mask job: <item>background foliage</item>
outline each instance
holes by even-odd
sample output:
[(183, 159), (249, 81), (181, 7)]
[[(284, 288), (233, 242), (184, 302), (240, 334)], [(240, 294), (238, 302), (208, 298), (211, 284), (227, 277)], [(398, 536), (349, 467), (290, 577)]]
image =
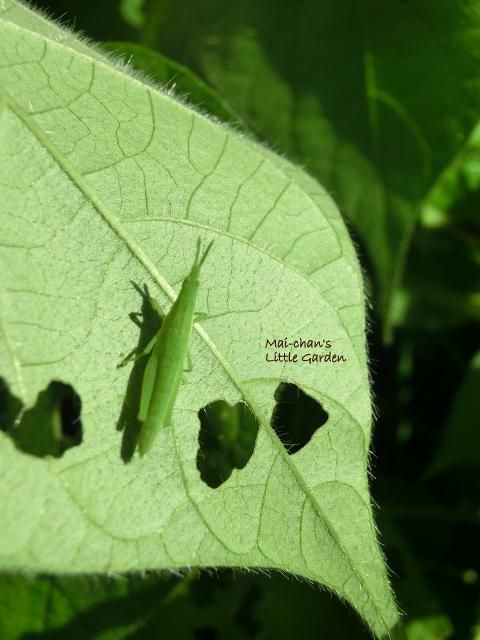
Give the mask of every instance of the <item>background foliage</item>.
[[(372, 376), (378, 416), (374, 439), (372, 491), (379, 506), (377, 519), (396, 592), (406, 616), (409, 639), (478, 638), (480, 634), (479, 545), (479, 467), (480, 313), (480, 151), (476, 126), (480, 111), (479, 55), (480, 10), (474, 1), (319, 1), (282, 2), (242, 0), (234, 3), (152, 0), (57, 1), (36, 3), (115, 51), (132, 57), (132, 63), (211, 113), (252, 134), (306, 168), (328, 188), (348, 220), (359, 249), (372, 299), (370, 342)], [(224, 572), (180, 577), (68, 578), (1, 576), (0, 637), (53, 638), (269, 638), (360, 638), (368, 636), (355, 616), (327, 593), (282, 577)]]

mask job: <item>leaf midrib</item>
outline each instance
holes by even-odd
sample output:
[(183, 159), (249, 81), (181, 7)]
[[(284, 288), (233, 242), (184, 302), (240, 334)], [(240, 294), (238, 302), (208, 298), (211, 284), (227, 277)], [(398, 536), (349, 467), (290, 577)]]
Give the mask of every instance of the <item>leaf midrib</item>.
[[(7, 92), (0, 90), (5, 98), (5, 103), (31, 132), (50, 155), (66, 173), (79, 190), (98, 212), (112, 230), (125, 244), (133, 255), (163, 290), (173, 302), (176, 296), (173, 288), (158, 270), (153, 262), (138, 244), (132, 240), (117, 217), (104, 203), (87, 181), (51, 142), (38, 126)], [(274, 431), (265, 415), (243, 389), (241, 382), (237, 377), (233, 368), (224, 357), (202, 326), (196, 323), (194, 328), (224, 369), (241, 395), (259, 418), (262, 426), (268, 434), (273, 445), (278, 451), (286, 465), (290, 468), (303, 493), (307, 496), (318, 515), (322, 520), (339, 550), (351, 568), (353, 574), (368, 595), (387, 633), (390, 631), (381, 607), (358, 571), (350, 555), (344, 548), (335, 529), (327, 517), (295, 464)], [(27, 31), (37, 38), (41, 38), (60, 48), (67, 48), (29, 30), (10, 23), (20, 31)], [(151, 88), (144, 84), (146, 91), (152, 92)]]

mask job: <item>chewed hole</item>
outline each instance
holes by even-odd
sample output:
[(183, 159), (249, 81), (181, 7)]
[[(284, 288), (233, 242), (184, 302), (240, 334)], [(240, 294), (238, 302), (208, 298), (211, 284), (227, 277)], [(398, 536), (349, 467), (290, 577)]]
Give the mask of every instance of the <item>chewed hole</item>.
[(82, 442), (81, 403), (80, 398), (71, 385), (56, 381), (52, 381), (45, 390), (38, 395), (37, 401), (32, 408), (25, 410), (20, 400), (12, 394), (4, 380), (0, 378), (0, 429), (10, 437), (18, 449), (26, 453), (39, 457), (51, 456), (60, 458), (67, 449), (78, 445)]
[(282, 382), (278, 387), (275, 393), (275, 399), (277, 403), (274, 408), (271, 421), (272, 426), (285, 447), (289, 454), (293, 454), (300, 450), (310, 441), (316, 430), (327, 422), (329, 415), (318, 401), (309, 396), (301, 389), (293, 383)]
[(198, 414), (200, 420), (199, 447), (197, 455), (197, 467), (204, 482), (212, 488), (216, 488), (229, 478), (234, 468), (241, 469), (246, 465), (253, 453), (259, 426), (259, 422), (246, 404), (241, 401), (233, 406), (222, 400), (218, 400), (211, 403), (201, 409)]

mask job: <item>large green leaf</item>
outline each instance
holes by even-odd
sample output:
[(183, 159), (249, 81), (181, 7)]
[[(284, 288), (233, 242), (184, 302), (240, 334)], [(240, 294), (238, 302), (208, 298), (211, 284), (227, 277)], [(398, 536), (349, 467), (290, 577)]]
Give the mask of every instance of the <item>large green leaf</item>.
[[(353, 605), (379, 638), (388, 635), (398, 620), (373, 526), (367, 478), (371, 412), (364, 330), (364, 310), (361, 274), (346, 229), (331, 199), (315, 181), (277, 156), (191, 110), (11, 0), (5, 0), (0, 13), (1, 187), (1, 370), (13, 394), (29, 407), (52, 379), (72, 385), (82, 400), (83, 442), (58, 459), (33, 457), (17, 450), (8, 435), (0, 433), (1, 489), (0, 564), (4, 569), (59, 572), (103, 572), (189, 566), (276, 567), (322, 583)], [(122, 462), (121, 435), (116, 429), (128, 383), (128, 371), (116, 365), (137, 343), (138, 330), (126, 314), (139, 308), (138, 294), (129, 282), (145, 283), (166, 312), (191, 265), (198, 237), (215, 243), (203, 270), (197, 309), (210, 317), (195, 326), (190, 345), (193, 366), (178, 394), (171, 428), (163, 430), (149, 456)], [(261, 424), (251, 461), (215, 490), (202, 482), (196, 464), (199, 427), (198, 410), (216, 400), (247, 403)], [(303, 449), (290, 456), (270, 425), (275, 391), (282, 380), (293, 382), (322, 404), (330, 419)], [(347, 357), (345, 364), (272, 363), (265, 360), (265, 340), (285, 336), (332, 340), (332, 350)]]
[(423, 328), (440, 330), (446, 327), (477, 322), (480, 318), (479, 270), (480, 252), (480, 219), (478, 214), (480, 202), (480, 125), (477, 123), (471, 134), (457, 154), (437, 179), (422, 204), (421, 219), (422, 225), (415, 234), (405, 276), (405, 288), (397, 298), (399, 315), (398, 320)]
[[(466, 222), (479, 227), (478, 210), (478, 191), (480, 187), (480, 124), (477, 123), (470, 135), (451, 162), (440, 175), (428, 193), (422, 206), (422, 213), (421, 217), (423, 224), (427, 227), (437, 228), (453, 223)], [(469, 201), (474, 201), (475, 205), (472, 209)]]
[(145, 73), (158, 84), (173, 89), (177, 95), (185, 96), (189, 103), (197, 106), (211, 115), (218, 117), (221, 121), (230, 123), (247, 132), (248, 128), (232, 110), (229, 105), (204, 82), (186, 67), (171, 60), (157, 52), (137, 44), (107, 41), (102, 43), (101, 47), (114, 54), (121, 56), (127, 60), (129, 65)]
[[(96, 638), (115, 640), (127, 637), (138, 628), (155, 608), (164, 614), (165, 632), (171, 631), (169, 613), (163, 605), (172, 586), (166, 579), (162, 580), (149, 575), (114, 576), (68, 576), (62, 578), (58, 576), (32, 576), (5, 574), (0, 576), (0, 633), (3, 640), (16, 640), (20, 638), (67, 638), (77, 640)], [(177, 625), (179, 639), (184, 637)]]
[(202, 628), (209, 627), (221, 631), (220, 639), (241, 640), (246, 637), (235, 623), (235, 617), (242, 604), (248, 584), (246, 580), (233, 581), (232, 577), (217, 582), (205, 576), (195, 580), (197, 572), (192, 570), (182, 579), (152, 573), (121, 576), (50, 576), (0, 575), (0, 637), (4, 640), (16, 640), (20, 638), (44, 640), (119, 640), (126, 639), (147, 640), (160, 637), (168, 639), (193, 640), (200, 635)]
[[(224, 572), (214, 575), (192, 571), (182, 578), (149, 573), (120, 576), (38, 576), (0, 575), (0, 637), (4, 640), (23, 639), (28, 640), (108, 640), (164, 638), (168, 640), (195, 640), (205, 637), (221, 640), (250, 640), (255, 637), (270, 640), (309, 640), (313, 637), (329, 637), (334, 627), (336, 640), (366, 640), (372, 636), (355, 615), (329, 594), (307, 583), (289, 579), (274, 573), (269, 575)], [(426, 640), (439, 640), (429, 636)]]
[(355, 0), (336, 2), (329, 0), (286, 0), (279, 5), (272, 0), (242, 0), (227, 8), (220, 0), (172, 2), (144, 2), (145, 19), (139, 36), (143, 42), (195, 69), (267, 140), (303, 164), (333, 193), (359, 234), (373, 267), (388, 330), (392, 296), (401, 280), (405, 256), (421, 200), (444, 167), (451, 162), (478, 119), (480, 92), (476, 78), (479, 61), (480, 16), (476, 0), (462, 2)]

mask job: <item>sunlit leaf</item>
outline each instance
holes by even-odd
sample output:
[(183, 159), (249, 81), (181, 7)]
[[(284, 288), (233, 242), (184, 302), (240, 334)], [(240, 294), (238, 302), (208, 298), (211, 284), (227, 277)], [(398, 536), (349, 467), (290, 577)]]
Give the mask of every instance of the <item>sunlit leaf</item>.
[[(0, 565), (5, 569), (58, 572), (103, 572), (195, 566), (273, 567), (322, 583), (351, 604), (379, 637), (386, 637), (399, 622), (372, 521), (366, 471), (372, 418), (365, 348), (363, 290), (360, 270), (346, 229), (332, 200), (315, 181), (283, 159), (185, 106), (11, 0), (4, 0), (0, 12), (1, 194), (1, 317), (0, 368), (13, 394), (28, 408), (51, 380), (67, 381), (81, 398), (83, 441), (58, 459), (40, 459), (18, 451), (7, 434), (0, 434), (1, 490)], [(192, 264), (198, 238), (215, 241), (203, 271), (196, 309), (209, 317), (196, 324), (189, 344), (193, 368), (180, 388), (170, 428), (163, 429), (148, 456), (123, 462), (119, 424), (129, 379), (128, 367), (117, 366), (138, 341), (138, 328), (127, 315), (140, 309), (138, 287), (144, 284), (167, 312)], [(200, 423), (197, 412), (216, 400), (246, 403), (260, 424), (252, 458), (216, 490), (201, 481), (196, 464)], [(330, 419), (297, 454), (290, 455), (270, 423), (278, 385), (287, 379), (320, 403)], [(305, 361), (272, 363), (265, 358), (265, 340), (279, 337), (327, 339), (346, 362), (311, 364)]]

